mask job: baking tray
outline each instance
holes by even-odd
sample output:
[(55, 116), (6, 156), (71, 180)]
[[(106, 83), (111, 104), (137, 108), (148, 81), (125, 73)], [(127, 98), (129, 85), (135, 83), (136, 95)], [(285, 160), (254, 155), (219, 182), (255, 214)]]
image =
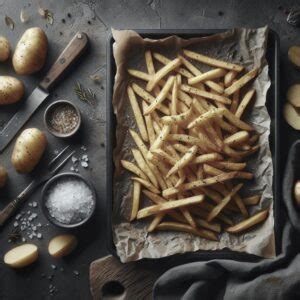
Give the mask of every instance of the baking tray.
[[(273, 181), (274, 205), (274, 223), (275, 239), (276, 255), (281, 254), (282, 217), (280, 213), (281, 202), (280, 167), (280, 145), (279, 141), (280, 135), (280, 124), (281, 122), (279, 88), (279, 37), (275, 31), (269, 30), (266, 56), (269, 66), (269, 73), (271, 84), (267, 96), (266, 106), (270, 115), (271, 121), (271, 127), (269, 140), (272, 155), (274, 172)], [(113, 110), (112, 102), (114, 79), (116, 72), (116, 67), (113, 55), (113, 46), (114, 40), (111, 34), (107, 41), (107, 83), (106, 106), (106, 114), (107, 118), (106, 127), (106, 138), (107, 142), (106, 151), (107, 159), (106, 166), (107, 170), (106, 175), (106, 203), (107, 247), (109, 252), (118, 258), (113, 240), (112, 221), (113, 189), (113, 177), (114, 173), (113, 152), (115, 145), (115, 139), (116, 119)], [(178, 262), (186, 262), (196, 260), (225, 259), (229, 259), (245, 261), (256, 261), (261, 259), (260, 257), (250, 254), (223, 249), (224, 250), (200, 251), (182, 254), (178, 254), (168, 257), (159, 259), (159, 261), (175, 259)], [(159, 39), (174, 35), (187, 39), (195, 37), (206, 36), (226, 31), (229, 29), (210, 30), (210, 29), (201, 30), (197, 29), (178, 30), (160, 29), (140, 30), (132, 29), (137, 32), (144, 38)], [(154, 259), (144, 259), (148, 261)]]

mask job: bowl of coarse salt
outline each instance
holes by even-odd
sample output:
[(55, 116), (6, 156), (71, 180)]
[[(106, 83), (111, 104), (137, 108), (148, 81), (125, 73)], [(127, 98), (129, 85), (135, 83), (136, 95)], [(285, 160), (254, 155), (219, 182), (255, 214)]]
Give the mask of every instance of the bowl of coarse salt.
[(50, 222), (60, 227), (67, 228), (73, 228), (84, 224), (91, 218), (95, 210), (96, 202), (96, 195), (95, 190), (91, 183), (90, 183), (80, 175), (75, 173), (62, 173), (53, 177), (47, 182), (42, 191), (42, 211)]

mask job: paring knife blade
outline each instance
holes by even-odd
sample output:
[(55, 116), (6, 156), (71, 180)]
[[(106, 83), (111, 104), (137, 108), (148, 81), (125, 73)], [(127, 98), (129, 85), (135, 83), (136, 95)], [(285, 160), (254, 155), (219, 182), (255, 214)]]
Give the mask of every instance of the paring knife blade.
[(2, 152), (13, 138), (17, 134), (20, 129), (29, 119), (44, 100), (48, 97), (49, 93), (45, 91), (38, 87), (36, 87), (28, 98), (25, 100), (26, 102), (10, 120), (0, 134), (0, 152)]
[(48, 96), (51, 89), (56, 82), (61, 81), (62, 76), (65, 72), (81, 55), (86, 49), (88, 45), (88, 35), (82, 32), (77, 32), (73, 38), (59, 56), (50, 69), (44, 78), (40, 83), (34, 90), (28, 98), (24, 103), (20, 109), (12, 118), (5, 127), (0, 134), (0, 153), (2, 152), (19, 131), (32, 115), (35, 111)]

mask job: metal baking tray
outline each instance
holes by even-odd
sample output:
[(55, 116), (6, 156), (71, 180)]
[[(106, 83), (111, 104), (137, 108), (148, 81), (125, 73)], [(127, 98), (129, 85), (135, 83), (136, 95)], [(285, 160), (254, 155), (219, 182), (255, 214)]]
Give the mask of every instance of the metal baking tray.
[[(274, 205), (274, 224), (276, 251), (277, 255), (281, 253), (281, 244), (282, 222), (280, 212), (281, 200), (280, 169), (280, 143), (279, 145), (281, 114), (280, 116), (279, 85), (279, 38), (276, 32), (269, 30), (266, 58), (269, 65), (269, 73), (271, 84), (268, 92), (266, 105), (271, 118), (270, 146), (272, 155), (274, 172), (273, 181)], [(112, 101), (113, 90), (116, 67), (113, 55), (113, 46), (114, 40), (111, 34), (107, 41), (107, 79), (106, 112), (107, 119), (106, 128), (106, 135), (107, 143), (106, 152), (107, 158), (106, 171), (106, 204), (107, 246), (110, 253), (118, 258), (113, 240), (112, 223), (113, 187), (113, 177), (114, 173), (113, 152), (116, 143), (115, 138), (116, 119), (113, 112)], [(185, 262), (194, 260), (227, 259), (246, 261), (256, 261), (262, 258), (257, 256), (245, 253), (232, 251), (227, 248), (222, 250), (206, 251), (200, 251), (182, 254), (178, 254), (168, 257), (159, 259), (159, 261), (164, 260), (172, 260), (175, 258), (177, 262)], [(135, 30), (144, 38), (159, 39), (174, 35), (187, 39), (195, 37), (206, 36), (226, 31), (227, 29), (210, 30), (186, 29), (181, 30), (157, 29), (152, 29), (148, 30)]]

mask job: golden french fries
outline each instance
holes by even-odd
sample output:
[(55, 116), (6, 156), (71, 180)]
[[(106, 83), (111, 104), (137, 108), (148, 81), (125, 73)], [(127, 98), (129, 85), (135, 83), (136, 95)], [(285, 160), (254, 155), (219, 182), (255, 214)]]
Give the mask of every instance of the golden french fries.
[[(259, 136), (254, 130), (253, 126), (242, 120), (244, 113), (255, 93), (254, 88), (248, 88), (240, 100), (240, 89), (245, 87), (258, 73), (258, 69), (255, 68), (248, 72), (243, 71), (243, 66), (203, 55), (186, 49), (173, 60), (159, 53), (145, 50), (146, 73), (136, 69), (127, 69), (128, 74), (140, 82), (131, 82), (127, 89), (129, 101), (139, 131), (128, 130), (136, 146), (131, 149), (134, 162), (123, 159), (119, 162), (122, 167), (133, 174), (132, 205), (130, 221), (137, 220), (150, 219), (147, 229), (149, 233), (163, 231), (175, 231), (186, 232), (210, 240), (217, 241), (222, 229), (221, 223), (227, 226), (226, 231), (230, 233), (242, 232), (267, 218), (267, 210), (248, 218), (247, 206), (259, 204), (260, 196), (243, 197), (239, 194), (246, 180), (252, 180), (253, 174), (247, 171), (247, 157), (259, 150)], [(203, 73), (194, 62), (214, 67)], [(240, 215), (244, 220), (240, 223), (234, 225), (231, 215)], [(154, 204), (148, 206), (142, 201), (143, 196)]]
[(227, 228), (226, 231), (230, 233), (239, 233), (244, 231), (250, 228), (259, 223), (263, 222), (267, 218), (269, 210), (267, 209), (260, 212), (241, 222), (233, 226)]

